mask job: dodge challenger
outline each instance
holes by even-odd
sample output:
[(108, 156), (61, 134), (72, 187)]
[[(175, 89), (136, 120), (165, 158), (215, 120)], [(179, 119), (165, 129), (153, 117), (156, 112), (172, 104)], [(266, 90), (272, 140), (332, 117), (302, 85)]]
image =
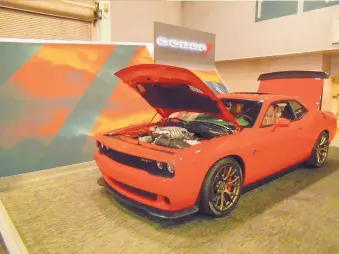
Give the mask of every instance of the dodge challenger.
[(102, 175), (97, 182), (117, 199), (127, 205), (137, 207), (154, 216), (165, 218), (178, 218), (200, 211), (213, 217), (221, 217), (227, 215), (236, 207), (244, 186), (258, 181), (296, 164), (304, 163), (310, 167), (319, 168), (323, 166), (327, 157), (330, 143), (334, 137), (337, 124), (334, 114), (322, 110), (322, 94), (324, 79), (328, 78), (327, 73), (312, 71), (288, 71), (262, 74), (259, 78), (260, 83), (258, 92), (250, 93), (245, 92), (216, 94), (200, 79), (188, 69), (158, 64), (144, 64), (127, 67), (115, 73), (115, 75), (150, 104), (161, 117), (160, 120), (109, 131), (96, 135), (95, 161)]

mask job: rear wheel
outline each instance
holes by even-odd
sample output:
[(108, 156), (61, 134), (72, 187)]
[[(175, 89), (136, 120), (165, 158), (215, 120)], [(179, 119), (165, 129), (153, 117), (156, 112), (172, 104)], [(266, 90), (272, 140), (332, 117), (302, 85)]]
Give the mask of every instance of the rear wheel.
[(326, 160), (328, 155), (329, 148), (329, 144), (328, 135), (326, 132), (322, 132), (318, 138), (315, 144), (310, 157), (307, 162), (307, 165), (312, 166), (310, 167), (318, 168), (322, 167)]
[(241, 165), (233, 158), (229, 157), (221, 160), (214, 164), (210, 169), (206, 176), (202, 187), (201, 198), (201, 208), (203, 212), (211, 216), (216, 217), (222, 217), (228, 215), (236, 206), (240, 197), (242, 187), (243, 177), (243, 173)]

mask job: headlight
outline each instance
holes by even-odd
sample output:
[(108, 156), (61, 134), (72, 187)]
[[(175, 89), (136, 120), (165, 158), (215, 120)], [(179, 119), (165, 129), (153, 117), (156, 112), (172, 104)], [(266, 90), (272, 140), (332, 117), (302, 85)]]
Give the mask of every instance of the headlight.
[(161, 170), (166, 170), (171, 174), (173, 175), (175, 171), (174, 168), (174, 166), (172, 164), (160, 162), (156, 162), (157, 167)]
[(160, 162), (156, 162), (157, 166), (159, 169), (163, 169), (165, 165), (164, 163)]
[(169, 173), (174, 174), (175, 170), (174, 171), (174, 166), (170, 164), (167, 164), (167, 169)]

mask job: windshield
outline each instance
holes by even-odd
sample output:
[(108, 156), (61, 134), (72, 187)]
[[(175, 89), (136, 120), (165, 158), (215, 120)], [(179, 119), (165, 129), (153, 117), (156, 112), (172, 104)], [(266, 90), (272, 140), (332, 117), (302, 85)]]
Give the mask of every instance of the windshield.
[[(256, 121), (262, 106), (262, 102), (258, 101), (243, 100), (235, 99), (222, 99), (222, 101), (225, 106), (234, 117), (237, 122), (241, 127), (248, 128), (252, 128)], [(179, 118), (186, 121), (199, 121), (213, 123), (218, 125), (227, 126), (232, 126), (232, 124), (223, 120), (214, 117), (208, 114), (203, 113), (187, 112), (181, 112), (170, 115), (170, 117), (174, 117)]]
[(205, 84), (216, 94), (220, 94), (229, 93), (227, 87), (224, 85), (220, 83), (208, 81), (204, 81)]

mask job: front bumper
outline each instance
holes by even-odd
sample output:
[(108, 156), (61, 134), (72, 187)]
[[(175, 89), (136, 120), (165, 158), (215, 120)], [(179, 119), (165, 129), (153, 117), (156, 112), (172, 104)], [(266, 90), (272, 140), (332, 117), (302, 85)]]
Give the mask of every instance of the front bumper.
[(189, 208), (177, 211), (167, 211), (150, 207), (136, 201), (130, 199), (122, 195), (109, 186), (109, 185), (102, 177), (97, 180), (97, 181), (99, 185), (104, 187), (106, 191), (110, 194), (120, 202), (128, 206), (134, 207), (147, 213), (153, 216), (164, 219), (176, 219), (184, 217), (195, 213), (199, 211), (199, 208), (195, 205)]

